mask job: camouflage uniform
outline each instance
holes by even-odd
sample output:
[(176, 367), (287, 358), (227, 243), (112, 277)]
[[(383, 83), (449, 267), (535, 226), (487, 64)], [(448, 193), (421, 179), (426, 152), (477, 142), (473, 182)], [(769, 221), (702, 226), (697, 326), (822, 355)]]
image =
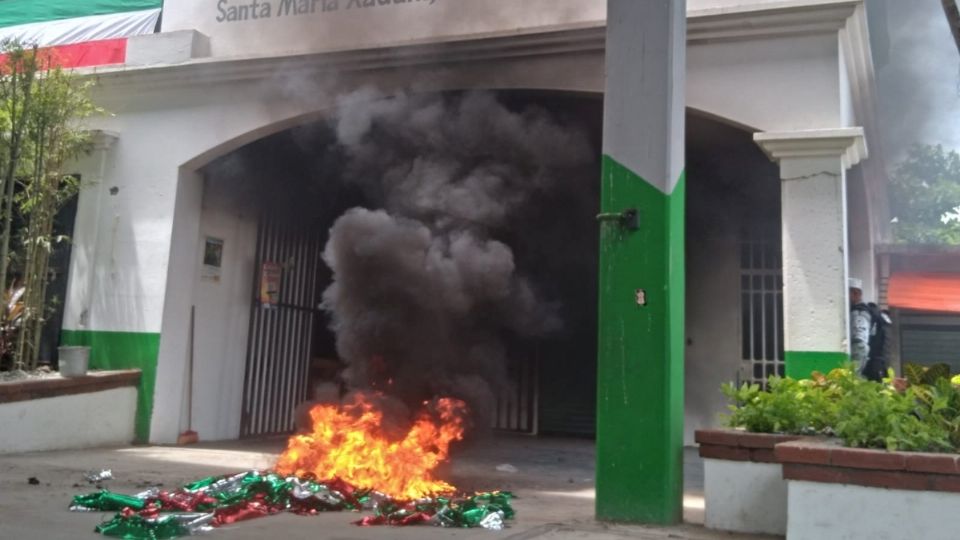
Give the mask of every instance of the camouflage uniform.
[(862, 374), (867, 365), (870, 354), (870, 343), (873, 319), (867, 305), (862, 303), (854, 306), (851, 311), (850, 322), (851, 327), (850, 331), (851, 341), (851, 359), (854, 364), (857, 374)]

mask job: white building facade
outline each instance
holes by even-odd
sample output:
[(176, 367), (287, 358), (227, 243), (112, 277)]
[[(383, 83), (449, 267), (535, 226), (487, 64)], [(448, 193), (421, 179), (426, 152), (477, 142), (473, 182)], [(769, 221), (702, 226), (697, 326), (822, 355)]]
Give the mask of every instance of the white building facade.
[[(96, 102), (111, 114), (95, 120), (97, 149), (77, 166), (82, 182), (62, 334), (64, 343), (91, 345), (95, 367), (141, 367), (146, 375), (138, 415), (138, 437), (153, 443), (172, 443), (187, 426), (187, 388), (193, 386), (191, 426), (207, 441), (288, 429), (291, 406), (304, 396), (273, 380), (258, 394), (257, 380), (273, 368), (251, 364), (252, 333), (258, 333), (253, 304), (264, 242), (258, 217), (231, 201), (230, 189), (204, 180), (209, 165), (257, 141), (328, 117), (342, 97), (370, 87), (380, 96), (484, 90), (600, 100), (604, 89), (604, 0), (203, 0), (165, 0), (160, 32), (129, 39), (125, 64), (90, 68)], [(688, 155), (701, 157), (699, 178), (688, 169), (690, 193), (722, 177), (721, 189), (744, 191), (744, 208), (710, 205), (712, 194), (688, 202), (688, 218), (704, 221), (688, 228), (687, 283), (686, 432), (715, 424), (725, 405), (718, 386), (729, 380), (760, 380), (777, 373), (803, 374), (841, 364), (847, 357), (847, 277), (863, 278), (867, 298), (875, 297), (875, 244), (884, 242), (886, 215), (884, 168), (874, 121), (874, 76), (867, 8), (862, 0), (689, 0), (687, 65)], [(222, 263), (216, 280), (205, 279), (203, 253), (207, 238), (222, 240)], [(271, 402), (281, 421), (253, 430), (258, 400)], [(748, 218), (760, 203), (780, 217), (772, 228), (755, 224)], [(287, 386), (301, 387), (308, 359), (289, 370)], [(770, 191), (764, 200), (749, 199), (755, 188)], [(282, 339), (295, 340), (295, 327)], [(288, 354), (308, 355), (295, 347)]]

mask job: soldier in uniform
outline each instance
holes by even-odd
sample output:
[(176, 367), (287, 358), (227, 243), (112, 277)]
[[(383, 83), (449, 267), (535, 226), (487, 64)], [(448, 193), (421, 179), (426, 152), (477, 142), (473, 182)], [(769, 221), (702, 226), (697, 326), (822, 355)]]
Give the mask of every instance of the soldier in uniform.
[(864, 375), (870, 356), (870, 342), (873, 317), (867, 304), (863, 302), (862, 280), (854, 278), (849, 278), (850, 318), (851, 359), (857, 375)]

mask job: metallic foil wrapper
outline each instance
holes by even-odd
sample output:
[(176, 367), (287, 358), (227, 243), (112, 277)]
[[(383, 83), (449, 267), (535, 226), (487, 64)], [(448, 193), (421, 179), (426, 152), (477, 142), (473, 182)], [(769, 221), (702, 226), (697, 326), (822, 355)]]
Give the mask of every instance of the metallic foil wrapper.
[(136, 494), (135, 497), (142, 500), (153, 499), (158, 498), (160, 491), (159, 487), (153, 487), (149, 489)]
[(212, 483), (198, 490), (208, 492), (214, 496), (233, 494), (239, 492), (245, 481), (252, 477), (259, 477), (259, 471), (250, 471), (223, 478)]
[(168, 519), (175, 521), (186, 531), (191, 535), (197, 535), (209, 532), (213, 530), (213, 524), (215, 515), (212, 513), (182, 513), (170, 515)]
[(104, 469), (98, 472), (93, 471), (86, 473), (84, 477), (89, 483), (94, 484), (102, 482), (106, 480), (112, 480), (113, 478), (112, 470), (108, 469)]
[(292, 497), (303, 500), (313, 497), (315, 493), (319, 490), (320, 486), (314, 482), (304, 481), (294, 477), (287, 478), (287, 483), (291, 486), (290, 493)]
[(334, 507), (343, 507), (347, 504), (344, 498), (340, 493), (330, 490), (324, 486), (312, 496), (327, 505)]
[(479, 522), (479, 526), (485, 529), (495, 531), (502, 531), (505, 527), (504, 515), (500, 510), (489, 514)]
[(327, 507), (337, 509), (347, 509), (347, 503), (343, 495), (337, 491), (331, 489), (326, 485), (307, 480), (302, 480), (292, 477), (284, 480), (289, 488), (289, 495), (294, 498), (302, 502), (314, 499)]
[(390, 500), (389, 496), (377, 491), (371, 491), (363, 504), (363, 510), (376, 510), (384, 503)]
[(105, 536), (120, 538), (124, 540), (166, 540), (188, 535), (189, 531), (174, 519), (168, 516), (156, 519), (147, 519), (134, 515), (117, 514), (112, 520), (102, 523), (96, 527), (95, 531)]
[(71, 511), (85, 511), (89, 510), (98, 511), (119, 511), (129, 508), (139, 511), (145, 507), (145, 501), (131, 496), (105, 491), (100, 491), (102, 492), (74, 497), (73, 501), (70, 507)]
[(515, 514), (510, 503), (513, 495), (508, 492), (479, 493), (464, 497), (437, 496), (410, 501), (396, 500), (382, 493), (366, 489), (359, 489), (339, 479), (320, 481), (313, 477), (283, 477), (271, 472), (250, 471), (230, 476), (205, 478), (168, 492), (155, 487), (132, 496), (104, 491), (75, 497), (71, 506), (72, 511), (118, 511), (113, 519), (98, 526), (97, 531), (105, 535), (131, 540), (159, 540), (203, 533), (219, 526), (284, 512), (311, 515), (327, 511), (357, 511), (366, 509), (374, 512), (355, 523), (366, 526), (410, 526), (424, 524), (456, 528), (478, 527), (496, 531), (503, 530)]

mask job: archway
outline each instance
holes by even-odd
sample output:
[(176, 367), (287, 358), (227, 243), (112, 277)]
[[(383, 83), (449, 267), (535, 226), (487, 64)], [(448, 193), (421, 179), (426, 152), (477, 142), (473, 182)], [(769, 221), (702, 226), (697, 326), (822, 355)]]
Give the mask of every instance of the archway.
[(778, 170), (752, 141), (752, 133), (733, 123), (694, 111), (687, 111), (687, 276), (685, 382), (685, 445), (693, 444), (693, 432), (697, 429), (715, 427), (719, 421), (719, 415), (726, 412), (726, 400), (719, 390), (722, 382), (748, 381), (763, 383), (771, 375), (783, 375), (782, 278), (780, 244), (780, 185)]
[[(327, 120), (280, 131), (212, 161), (198, 173), (203, 177), (196, 243), (212, 239), (223, 241), (224, 270), (217, 283), (199, 276), (194, 285), (192, 300), (219, 305), (213, 313), (197, 305), (196, 354), (208, 363), (197, 370), (197, 387), (222, 386), (195, 405), (194, 423), (202, 433), (206, 430), (224, 438), (287, 431), (293, 427), (295, 406), (310, 395), (306, 381), (310, 373), (324, 370), (320, 364), (338, 356), (324, 311), (316, 309), (319, 294), (329, 286), (330, 273), (323, 264), (316, 264), (331, 225), (346, 210), (355, 206), (377, 207), (384, 201), (374, 201), (357, 186), (344, 185), (338, 178), (344, 165), (330, 148), (338, 143)], [(576, 163), (578, 170), (524, 195), (510, 214), (510, 226), (485, 227), (483, 234), (512, 248), (518, 276), (533, 282), (545, 308), (563, 320), (563, 331), (552, 330), (534, 339), (508, 331), (498, 342), (506, 357), (506, 384), (496, 385), (496, 399), (483, 421), (508, 430), (592, 434), (595, 393), (595, 282), (596, 241), (594, 217), (597, 212), (601, 105), (598, 98), (561, 93), (503, 92), (483, 94), (512, 115), (510, 121), (528, 122), (531, 129), (562, 124), (582, 136), (584, 159)], [(226, 269), (240, 262), (249, 266), (235, 279), (251, 281), (264, 262), (282, 262), (305, 255), (312, 258), (305, 266), (295, 261), (286, 280), (314, 285), (281, 294), (280, 313), (255, 306), (250, 324), (244, 328), (235, 318), (243, 302), (251, 302), (252, 283), (243, 290), (236, 289)], [(415, 100), (425, 112), (439, 102), (461, 102), (470, 94), (450, 93)], [(546, 384), (536, 376), (537, 366), (546, 361), (551, 375)], [(239, 411), (230, 412), (218, 404), (236, 403), (241, 392), (245, 397)], [(238, 374), (239, 349), (245, 349), (243, 382)], [(279, 359), (292, 353), (300, 359), (283, 365)], [(224, 290), (231, 289), (232, 300), (224, 300)], [(225, 315), (233, 320), (226, 329)]]
[[(743, 306), (741, 251), (751, 241), (744, 234), (760, 222), (762, 231), (778, 231), (779, 187), (774, 169), (739, 125), (691, 110), (689, 117), (688, 288), (687, 430), (689, 443), (694, 429), (715, 424), (717, 414), (725, 409), (718, 387), (722, 381), (760, 378), (776, 373), (779, 359), (776, 334), (777, 282), (758, 296), (761, 306)], [(595, 393), (595, 278), (594, 209), (581, 209), (576, 226), (554, 236), (563, 239), (576, 232), (584, 249), (564, 255), (573, 262), (591, 261), (563, 286), (549, 285), (567, 291), (555, 297), (579, 296), (574, 304), (582, 307), (567, 326), (583, 332), (577, 340), (544, 340), (525, 355), (549, 361), (550, 377), (536, 376), (532, 367), (513, 374), (513, 386), (495, 414), (498, 426), (524, 431), (592, 436)], [(292, 198), (275, 197), (271, 205), (305, 215), (315, 200), (302, 194), (318, 190), (316, 158), (330, 142), (329, 114), (313, 113), (262, 128), (257, 134), (270, 134), (248, 143), (249, 134), (203, 155), (218, 157), (204, 164), (199, 175), (207, 178), (205, 191), (198, 194), (200, 232), (193, 235), (194, 246), (209, 236), (216, 238), (225, 223), (212, 224), (214, 232), (205, 233), (202, 214), (211, 212), (229, 196), (235, 199), (244, 191), (238, 188), (238, 172), (247, 177), (275, 178), (279, 175), (267, 165), (271, 159), (296, 169), (286, 180), (295, 180)], [(211, 401), (231, 404), (209, 410), (209, 422), (230, 427), (220, 435), (230, 439), (241, 433), (240, 394), (255, 392), (244, 380), (263, 372), (263, 366), (248, 368), (250, 346), (249, 303), (253, 300), (258, 219), (263, 209), (255, 206), (238, 209), (241, 219), (231, 226), (244, 232), (227, 246), (240, 244), (246, 251), (240, 258), (248, 267), (228, 311), (239, 336), (232, 345), (209, 353), (206, 345), (198, 343), (205, 356), (233, 355), (230, 370), (198, 375), (212, 381), (222, 381), (228, 372), (234, 374), (230, 398)], [(599, 149), (603, 100), (596, 94), (532, 91), (501, 91), (496, 94), (505, 105), (518, 112), (534, 106), (572, 121), (587, 134), (594, 149)], [(294, 401), (303, 401), (309, 394), (300, 377), (284, 372), (284, 384), (296, 383), (297, 391), (261, 396), (274, 419), (242, 432), (247, 436), (292, 428)], [(332, 192), (337, 204), (315, 206), (324, 217), (309, 226), (324, 233), (345, 209), (365, 202), (361, 193)], [(772, 329), (771, 344), (754, 360), (744, 349), (744, 324), (752, 325), (754, 316)], [(336, 356), (332, 335), (319, 332), (326, 324), (311, 323), (316, 341), (307, 347), (315, 357), (317, 343), (325, 343), (322, 357)], [(310, 249), (319, 252), (327, 238), (321, 233)], [(770, 249), (777, 249), (775, 233), (763, 240)], [(521, 264), (532, 250), (521, 248), (516, 255)], [(257, 196), (261, 203), (273, 196), (268, 189)], [(212, 335), (209, 329), (198, 333), (201, 341)], [(594, 204), (592, 193), (578, 201)], [(591, 182), (598, 167), (583, 175)], [(321, 311), (315, 310), (316, 321), (326, 321)], [(312, 295), (326, 288), (326, 282), (318, 284)], [(309, 371), (306, 359), (296, 369)], [(547, 208), (558, 201), (540, 200)], [(242, 364), (243, 378), (236, 374)], [(322, 262), (315, 267), (323, 274)], [(554, 265), (552, 273), (563, 273)]]

